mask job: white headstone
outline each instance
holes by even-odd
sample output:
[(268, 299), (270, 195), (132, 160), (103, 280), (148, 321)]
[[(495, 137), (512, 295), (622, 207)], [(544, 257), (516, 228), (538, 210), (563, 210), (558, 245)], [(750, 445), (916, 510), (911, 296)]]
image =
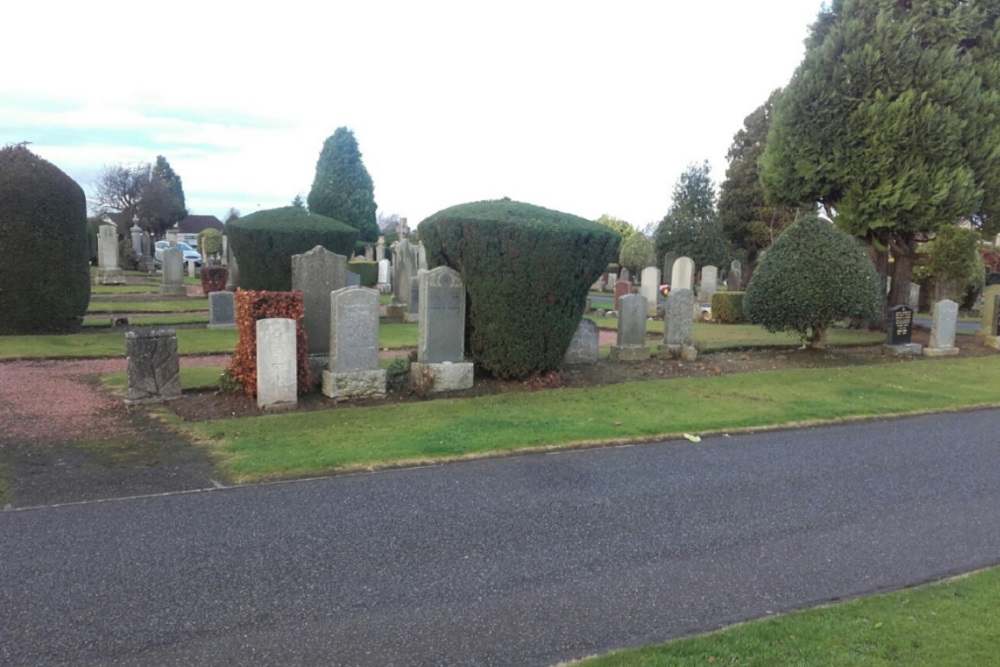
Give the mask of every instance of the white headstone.
[(263, 409), (276, 409), (294, 407), (297, 402), (297, 383), (296, 324), (294, 320), (282, 318), (270, 318), (256, 321), (257, 369), (257, 406)]
[(657, 314), (657, 308), (659, 296), (659, 289), (661, 276), (660, 269), (654, 266), (648, 266), (642, 270), (640, 292), (647, 300), (647, 315), (654, 318)]
[(712, 296), (717, 291), (718, 273), (718, 268), (714, 266), (708, 265), (703, 267), (701, 274), (701, 282), (699, 298), (700, 301), (711, 302)]
[(679, 289), (691, 290), (693, 287), (693, 279), (695, 266), (692, 259), (685, 256), (676, 259), (673, 266), (670, 286), (672, 291)]
[(183, 252), (173, 244), (162, 252), (162, 269), (163, 277), (161, 287), (161, 293), (165, 295), (181, 295), (185, 294), (185, 289), (183, 283)]
[(957, 325), (958, 309), (958, 304), (950, 300), (942, 300), (934, 304), (932, 308), (932, 321), (929, 346), (922, 351), (926, 356), (948, 356), (958, 354), (959, 350), (954, 346)]

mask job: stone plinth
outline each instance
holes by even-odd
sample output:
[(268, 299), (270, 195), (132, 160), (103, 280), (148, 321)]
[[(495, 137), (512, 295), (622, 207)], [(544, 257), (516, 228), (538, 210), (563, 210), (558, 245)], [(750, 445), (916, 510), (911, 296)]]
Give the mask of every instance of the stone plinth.
[(386, 380), (387, 374), (385, 370), (358, 371), (340, 373), (336, 373), (325, 370), (322, 373), (322, 390), (324, 395), (331, 398), (366, 397), (381, 397), (386, 395)]
[(438, 393), (472, 388), (474, 380), (474, 364), (467, 362), (451, 362), (431, 363), (415, 362), (410, 364), (410, 374), (411, 386), (418, 392)]
[(621, 362), (644, 361), (650, 359), (650, 349), (646, 346), (628, 345), (630, 346), (611, 346), (610, 351), (610, 361)]
[(126, 343), (128, 388), (125, 403), (130, 404), (153, 403), (167, 401), (181, 396), (177, 342), (175, 331), (168, 329), (138, 329), (126, 332)]
[(915, 356), (920, 356), (924, 347), (918, 343), (906, 343), (893, 345), (889, 344), (883, 345), (882, 352), (883, 355), (902, 357)]

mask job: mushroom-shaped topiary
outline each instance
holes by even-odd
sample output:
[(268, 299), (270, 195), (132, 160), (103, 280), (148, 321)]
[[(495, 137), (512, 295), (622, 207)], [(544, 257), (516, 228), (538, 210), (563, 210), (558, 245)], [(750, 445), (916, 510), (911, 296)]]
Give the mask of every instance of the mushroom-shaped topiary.
[(814, 347), (825, 346), (827, 328), (833, 323), (846, 318), (867, 321), (878, 316), (881, 306), (878, 278), (872, 263), (858, 241), (826, 220), (814, 216), (796, 222), (777, 239), (753, 274), (743, 299), (743, 313), (746, 320), (763, 326), (770, 331), (795, 331)]

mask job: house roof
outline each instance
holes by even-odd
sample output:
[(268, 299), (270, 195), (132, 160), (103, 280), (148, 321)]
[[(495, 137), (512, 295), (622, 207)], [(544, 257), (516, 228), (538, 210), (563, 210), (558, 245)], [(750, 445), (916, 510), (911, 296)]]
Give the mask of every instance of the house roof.
[(188, 215), (176, 224), (177, 229), (182, 233), (191, 234), (196, 234), (206, 229), (216, 229), (221, 231), (225, 228), (223, 224), (216, 216), (210, 215)]

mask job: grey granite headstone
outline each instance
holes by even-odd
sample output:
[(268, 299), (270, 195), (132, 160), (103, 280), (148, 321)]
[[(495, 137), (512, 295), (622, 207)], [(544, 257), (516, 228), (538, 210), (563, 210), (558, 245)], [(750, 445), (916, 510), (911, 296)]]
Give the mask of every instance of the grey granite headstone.
[(132, 246), (136, 256), (141, 257), (143, 253), (142, 242), (142, 237), (143, 233), (141, 229), (138, 225), (133, 225), (130, 230)]
[(209, 329), (235, 328), (235, 318), (234, 295), (232, 292), (224, 291), (215, 291), (208, 294), (209, 304)]
[(920, 284), (911, 281), (909, 292), (909, 297), (907, 301), (908, 306), (916, 311), (920, 306), (920, 300), (921, 288)]
[[(392, 278), (393, 282), (393, 304), (404, 306), (409, 303), (411, 296), (411, 279), (416, 277), (419, 266), (419, 248), (404, 238), (395, 247), (392, 266), (394, 274)], [(406, 312), (405, 307), (402, 312)]]
[(996, 328), (997, 324), (998, 316), (1000, 316), (1000, 307), (997, 302), (1000, 297), (1000, 285), (991, 285), (984, 288), (983, 296), (983, 303), (981, 311), (981, 324), (976, 336), (990, 338), (994, 338), (998, 336)]
[(426, 269), (418, 269), (417, 274), (411, 279), (409, 300), (407, 306), (407, 320), (411, 322), (415, 322), (419, 320), (420, 312), (419, 306), (420, 296), (420, 280), (421, 272)]
[(378, 355), (379, 347), (379, 312), (378, 291), (363, 287), (346, 287), (330, 293), (330, 348), (328, 369), (322, 372), (322, 391), (327, 397), (337, 398), (371, 396), (384, 396), (386, 392), (386, 371), (380, 368)]
[(224, 234), (222, 238), (222, 266), (228, 266), (229, 260), (229, 248), (228, 235)]
[(130, 404), (160, 402), (179, 397), (181, 393), (178, 350), (175, 331), (168, 329), (141, 328), (126, 332), (126, 346), (128, 387), (125, 402)]
[(378, 267), (377, 288), (380, 293), (384, 294), (391, 293), (392, 289), (391, 282), (391, 264), (389, 260), (384, 258), (378, 261)]
[(688, 257), (679, 257), (675, 262), (673, 267), (670, 286), (672, 291), (676, 289), (690, 290), (693, 289), (693, 279), (695, 266), (693, 260)]
[(564, 356), (564, 364), (570, 365), (579, 364), (594, 364), (598, 362), (599, 348), (599, 339), (600, 331), (598, 326), (592, 319), (582, 318)]
[(710, 302), (717, 289), (718, 279), (718, 268), (714, 266), (708, 265), (702, 268), (699, 301)]
[(292, 256), (292, 291), (301, 291), (303, 298), (303, 325), (306, 333), (309, 355), (321, 357), (329, 355), (331, 306), (330, 293), (347, 286), (348, 273), (346, 257), (332, 252), (318, 245), (311, 250), (305, 253)]
[(114, 224), (103, 224), (99, 226), (98, 239), (98, 256), (99, 266), (96, 278), (96, 284), (125, 284), (125, 278), (119, 262), (119, 252), (117, 228)]
[(666, 298), (665, 319), (665, 327), (664, 344), (669, 347), (673, 346), (677, 347), (688, 346), (693, 342), (691, 338), (693, 322), (692, 314), (695, 302), (694, 295), (690, 289), (672, 289)]
[(183, 258), (183, 253), (173, 242), (171, 246), (165, 249), (162, 254), (162, 271), (163, 277), (160, 290), (162, 295), (184, 295), (186, 292), (183, 282), (184, 275)]
[(641, 274), (641, 283), (640, 292), (647, 300), (647, 315), (654, 318), (657, 314), (657, 309), (659, 297), (659, 289), (661, 276), (660, 271), (656, 266), (649, 266), (644, 268)]
[(151, 257), (153, 253), (152, 239), (149, 233), (144, 231), (141, 237), (141, 255), (144, 257)]
[(677, 253), (672, 251), (665, 253), (664, 260), (663, 270), (661, 274), (661, 278), (663, 281), (672, 280), (674, 265), (678, 257)]
[(730, 269), (727, 279), (727, 289), (730, 291), (742, 291), (742, 272), (735, 269)]
[(464, 345), (466, 293), (460, 273), (448, 267), (439, 267), (429, 271), (423, 270), (419, 271), (419, 314), (418, 361), (424, 363), (459, 362), (464, 361)]
[(265, 410), (277, 410), (293, 408), (297, 403), (297, 379), (298, 373), (296, 323), (294, 319), (278, 318), (256, 320), (257, 386), (257, 406)]
[(959, 353), (958, 348), (954, 346), (957, 325), (958, 309), (958, 304), (950, 300), (943, 300), (934, 304), (932, 308), (932, 321), (929, 346), (923, 350), (923, 354), (929, 356), (951, 356)]
[(226, 290), (234, 292), (239, 288), (240, 282), (238, 263), (237, 258), (233, 250), (232, 244), (228, 244), (227, 261), (227, 277)]
[(631, 361), (648, 360), (650, 355), (649, 350), (646, 346), (647, 299), (639, 294), (628, 294), (619, 299), (617, 343), (611, 350), (611, 360), (616, 361)]
[(731, 262), (730, 269), (731, 271), (735, 271), (742, 272), (742, 264), (740, 260), (734, 260)]

